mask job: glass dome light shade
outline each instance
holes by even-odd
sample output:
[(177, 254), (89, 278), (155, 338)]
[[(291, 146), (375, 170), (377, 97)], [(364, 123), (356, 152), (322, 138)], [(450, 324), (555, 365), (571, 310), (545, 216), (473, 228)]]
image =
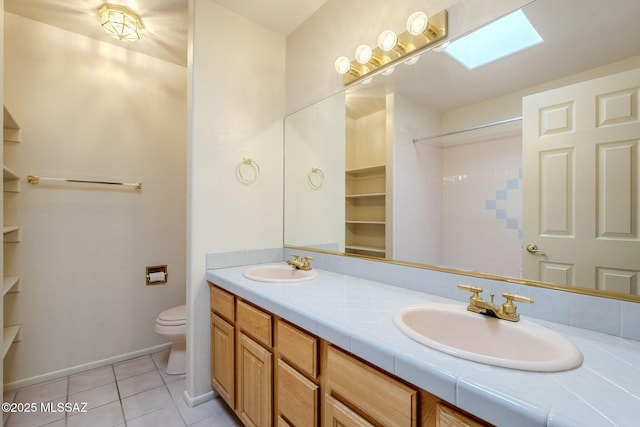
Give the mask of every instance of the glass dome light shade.
[(421, 34), (427, 29), (429, 22), (428, 16), (423, 12), (418, 11), (410, 15), (407, 21), (407, 31), (412, 35), (416, 36)]
[(117, 39), (124, 41), (134, 41), (139, 39), (139, 31), (141, 27), (140, 21), (137, 15), (125, 7), (110, 4), (106, 4), (100, 8), (98, 12), (101, 18), (101, 24), (106, 33)]
[(357, 62), (364, 65), (370, 62), (372, 58), (373, 53), (371, 48), (367, 45), (359, 45), (355, 52), (355, 58)]
[(378, 39), (378, 45), (381, 50), (385, 51), (389, 51), (396, 47), (398, 42), (398, 38), (396, 34), (393, 30), (384, 30), (380, 35)]
[(338, 73), (343, 75), (349, 72), (351, 68), (351, 62), (348, 58), (344, 56), (341, 56), (336, 59), (335, 64), (335, 68)]

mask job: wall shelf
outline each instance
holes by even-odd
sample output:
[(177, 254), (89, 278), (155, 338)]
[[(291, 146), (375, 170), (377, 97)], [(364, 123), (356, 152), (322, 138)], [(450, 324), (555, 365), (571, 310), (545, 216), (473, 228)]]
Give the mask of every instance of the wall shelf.
[(382, 226), (386, 225), (386, 221), (380, 221), (360, 220), (362, 221), (354, 220), (346, 220), (345, 223), (348, 224), (354, 224), (359, 225), (363, 224), (370, 225), (382, 225)]
[(346, 172), (347, 175), (355, 176), (374, 173), (384, 173), (386, 168), (385, 164), (376, 165), (347, 169)]
[(389, 256), (387, 245), (391, 230), (386, 226), (388, 218), (387, 194), (391, 177), (387, 172), (388, 157), (387, 138), (387, 111), (385, 107), (386, 101), (380, 99), (376, 106), (384, 106), (374, 111), (363, 111), (354, 116), (347, 116), (345, 183), (345, 252), (375, 257), (384, 257)]
[[(13, 275), (3, 276), (3, 293), (2, 306), (5, 317), (1, 320), (3, 332), (2, 341), (2, 355), (4, 359), (13, 343), (21, 340), (21, 327), (11, 313), (16, 311), (6, 306), (15, 303), (15, 297), (5, 298), (9, 294), (15, 294), (20, 292), (21, 282), (20, 277), (14, 274), (13, 256), (7, 256), (7, 251), (14, 249), (5, 247), (2, 273), (9, 272)], [(22, 141), (22, 133), (20, 127), (7, 109), (3, 107), (3, 148)], [(8, 193), (19, 192), (21, 180), (18, 174), (7, 166), (3, 164), (3, 192)], [(3, 213), (3, 243), (17, 243), (21, 241), (21, 226), (8, 225), (4, 223), (7, 212)], [(5, 197), (4, 202), (5, 210), (9, 203), (14, 203), (14, 198)], [(3, 151), (3, 160), (7, 158), (5, 149)]]
[(8, 293), (14, 292), (18, 292), (19, 290), (19, 286), (20, 277), (18, 276), (5, 276), (3, 279), (3, 296), (7, 294)]
[(6, 166), (3, 165), (3, 191), (8, 192), (19, 192), (20, 190), (19, 183), (20, 185), (20, 177), (12, 170)]
[(3, 108), (3, 141), (13, 143), (20, 143), (22, 140), (22, 133), (20, 127), (11, 115), (6, 108)]
[(386, 193), (370, 193), (366, 194), (358, 194), (346, 195), (347, 200), (348, 199), (367, 198), (382, 197), (386, 197)]
[(346, 245), (345, 248), (347, 253), (362, 253), (364, 252), (374, 254), (378, 256), (384, 257), (386, 251), (384, 248), (367, 246), (355, 245)]
[(2, 355), (4, 359), (10, 348), (13, 343), (19, 341), (19, 334), (21, 330), (21, 325), (12, 325), (3, 327)]

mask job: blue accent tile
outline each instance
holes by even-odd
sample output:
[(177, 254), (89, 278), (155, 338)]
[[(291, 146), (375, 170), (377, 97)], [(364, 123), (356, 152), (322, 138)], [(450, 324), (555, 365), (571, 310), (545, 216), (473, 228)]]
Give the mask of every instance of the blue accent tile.
[(507, 229), (518, 229), (518, 219), (507, 219)]
[(499, 189), (501, 190), (496, 190), (496, 199), (499, 200), (506, 200), (507, 198), (507, 190), (503, 189)]
[(485, 203), (485, 209), (490, 210), (496, 209), (496, 200), (486, 200)]
[(515, 190), (519, 188), (519, 180), (517, 179), (509, 179), (507, 182), (507, 189), (511, 190)]
[(496, 219), (506, 219), (507, 217), (507, 213), (506, 209), (497, 209), (496, 212)]

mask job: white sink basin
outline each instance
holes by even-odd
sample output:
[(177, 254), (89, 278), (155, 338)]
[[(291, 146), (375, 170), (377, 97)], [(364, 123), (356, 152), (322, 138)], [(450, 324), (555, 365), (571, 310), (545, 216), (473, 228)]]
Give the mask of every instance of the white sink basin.
[(257, 281), (268, 282), (298, 282), (311, 280), (316, 278), (318, 275), (317, 271), (313, 270), (302, 270), (296, 269), (288, 265), (266, 265), (262, 266), (251, 267), (244, 271), (244, 276), (249, 279)]
[(560, 334), (534, 323), (523, 320), (512, 322), (493, 318), (467, 311), (465, 306), (433, 303), (406, 307), (398, 311), (393, 320), (400, 330), (413, 339), (430, 347), (457, 357), (486, 364), (515, 369), (546, 372), (567, 370), (580, 366), (583, 359), (582, 353), (575, 345)]

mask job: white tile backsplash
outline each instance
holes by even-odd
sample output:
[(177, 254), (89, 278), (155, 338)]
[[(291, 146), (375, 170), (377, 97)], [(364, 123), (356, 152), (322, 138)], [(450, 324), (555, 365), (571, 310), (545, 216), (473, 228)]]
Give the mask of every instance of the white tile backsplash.
[(457, 284), (462, 283), (480, 287), (484, 290), (483, 295), (495, 294), (496, 302), (502, 301), (502, 292), (509, 292), (531, 297), (535, 302), (531, 304), (518, 303), (518, 311), (523, 315), (640, 341), (640, 303), (631, 302), (520, 284), (444, 272), (380, 261), (286, 248), (274, 248), (251, 251), (243, 251), (207, 254), (207, 269), (223, 268), (227, 267), (285, 261), (293, 252), (303, 256), (308, 255), (313, 257), (312, 265), (316, 268), (423, 292), (464, 302), (468, 300), (470, 294), (457, 288)]

